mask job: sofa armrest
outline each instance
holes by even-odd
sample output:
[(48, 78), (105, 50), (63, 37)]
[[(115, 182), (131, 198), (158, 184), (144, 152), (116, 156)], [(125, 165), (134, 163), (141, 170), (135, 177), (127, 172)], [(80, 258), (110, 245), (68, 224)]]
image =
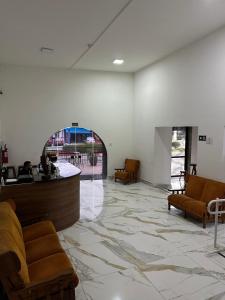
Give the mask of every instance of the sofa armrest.
[(12, 274), (13, 273), (19, 272), (21, 265), (19, 260), (15, 252), (11, 251), (6, 251), (8, 252), (1, 253), (0, 258), (1, 267), (0, 270), (0, 278), (3, 278)]
[(17, 296), (21, 297), (21, 299), (26, 299), (28, 300), (40, 298), (47, 299), (53, 299), (58, 296), (62, 297), (64, 292), (70, 290), (71, 295), (74, 295), (74, 298), (68, 298), (71, 299), (75, 299), (75, 290), (76, 285), (75, 285), (73, 277), (74, 277), (74, 274), (72, 270), (62, 272), (60, 275), (50, 277), (46, 280), (30, 283), (25, 286), (25, 288), (16, 291)]

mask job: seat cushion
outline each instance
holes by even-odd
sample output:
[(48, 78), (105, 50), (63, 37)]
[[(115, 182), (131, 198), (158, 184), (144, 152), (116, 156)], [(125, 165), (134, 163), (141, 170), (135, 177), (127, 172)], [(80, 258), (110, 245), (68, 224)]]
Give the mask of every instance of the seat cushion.
[(51, 234), (29, 241), (25, 243), (26, 255), (26, 259), (28, 264), (30, 264), (38, 260), (58, 252), (63, 252), (63, 250), (61, 246), (57, 235), (55, 234)]
[(186, 203), (191, 201), (194, 199), (192, 198), (191, 198), (183, 194), (172, 194), (168, 196), (168, 201), (169, 203), (177, 208), (182, 209), (180, 210), (185, 210), (186, 204)]
[(207, 181), (205, 186), (201, 197), (201, 201), (205, 202), (207, 205), (210, 200), (214, 200), (217, 198), (224, 198), (225, 196), (225, 184), (221, 182), (214, 181), (208, 180), (210, 181)]
[(43, 236), (46, 235), (54, 233), (56, 234), (56, 231), (52, 222), (50, 221), (40, 221), (42, 222), (35, 223), (31, 225), (24, 227), (23, 228), (23, 236), (24, 242), (27, 242)]
[(204, 214), (206, 214), (207, 213), (206, 208), (207, 208), (206, 203), (198, 200), (194, 200), (192, 201), (188, 201), (190, 202), (186, 203), (186, 212), (200, 217), (202, 218)]
[(116, 172), (115, 173), (115, 178), (117, 178), (123, 180), (127, 179), (129, 177), (129, 173), (125, 171), (118, 171)]
[(186, 193), (185, 191), (186, 196), (190, 197), (196, 200), (200, 200), (204, 187), (206, 183), (206, 179), (201, 177), (190, 175), (188, 180), (186, 188)]
[(30, 279), (32, 283), (34, 283), (38, 281), (46, 280), (50, 277), (54, 277), (58, 276), (64, 272), (69, 271), (73, 272), (73, 277), (74, 285), (77, 286), (79, 282), (79, 280), (76, 274), (73, 269), (72, 265), (70, 261), (65, 253), (57, 253), (55, 254), (54, 254), (39, 260), (33, 263), (28, 266), (29, 270)]

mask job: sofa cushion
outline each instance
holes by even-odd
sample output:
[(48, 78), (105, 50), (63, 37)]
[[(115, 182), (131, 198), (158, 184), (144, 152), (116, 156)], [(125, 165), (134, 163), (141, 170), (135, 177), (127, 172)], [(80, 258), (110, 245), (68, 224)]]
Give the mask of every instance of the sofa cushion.
[(24, 227), (23, 228), (23, 234), (24, 242), (30, 241), (43, 236), (46, 235), (54, 233), (56, 234), (56, 231), (52, 222), (50, 221), (40, 221), (42, 222), (35, 223), (31, 225)]
[(38, 281), (47, 280), (50, 278), (48, 277), (54, 277), (58, 276), (64, 272), (69, 271), (73, 272), (73, 277), (74, 285), (77, 286), (79, 282), (79, 280), (66, 254), (64, 253), (57, 253), (55, 254), (54, 254), (39, 260), (29, 265), (29, 273), (32, 283), (34, 283)]
[(115, 172), (115, 177), (120, 179), (123, 180), (129, 178), (129, 173), (128, 172), (123, 170), (124, 171), (119, 171)]
[(190, 197), (196, 200), (200, 200), (203, 190), (204, 187), (206, 182), (206, 179), (201, 177), (190, 175), (188, 180), (186, 188), (186, 193), (185, 191), (186, 196)]
[(27, 263), (30, 264), (42, 258), (53, 254), (59, 252), (63, 252), (63, 250), (61, 246), (57, 235), (55, 234), (50, 234), (44, 236), (25, 243), (25, 244)]
[(15, 252), (19, 260), (20, 260), (21, 268), (19, 272), (19, 274), (21, 277), (21, 278), (25, 284), (30, 282), (29, 274), (28, 271), (28, 267), (25, 259), (17, 244), (12, 236), (8, 231), (2, 230), (0, 228), (0, 254), (10, 251)]
[(206, 203), (198, 200), (193, 200), (191, 201), (190, 201), (185, 204), (185, 208), (186, 212), (200, 217), (202, 218), (203, 216), (206, 212)]
[(206, 183), (205, 188), (204, 186), (203, 192), (201, 197), (201, 201), (205, 202), (207, 205), (210, 200), (214, 200), (217, 198), (224, 198), (225, 196), (225, 184), (221, 182), (219, 182), (208, 180)]
[(193, 200), (193, 199), (183, 194), (172, 194), (168, 196), (168, 200), (170, 204), (174, 206), (183, 210), (185, 209), (185, 204), (188, 200), (188, 202)]

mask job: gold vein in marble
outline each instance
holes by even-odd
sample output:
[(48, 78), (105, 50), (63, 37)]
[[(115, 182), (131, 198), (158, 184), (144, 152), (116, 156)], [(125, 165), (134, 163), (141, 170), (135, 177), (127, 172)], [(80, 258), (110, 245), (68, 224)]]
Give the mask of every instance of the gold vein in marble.
[(139, 231), (142, 233), (146, 235), (152, 236), (158, 238), (162, 239), (166, 241), (168, 240), (164, 237), (158, 234), (154, 234), (146, 231)]
[(85, 228), (89, 230), (98, 236), (99, 236), (103, 238), (109, 239), (113, 241), (115, 241), (115, 237), (114, 239), (112, 236), (105, 234), (103, 234), (99, 232), (95, 229), (88, 226), (82, 226)]
[(64, 235), (64, 241), (65, 241), (74, 246), (80, 246), (80, 243), (75, 240), (74, 239), (70, 237), (65, 234)]
[(140, 219), (142, 218), (135, 216), (130, 216), (129, 213), (125, 213), (123, 216), (130, 219), (133, 219), (139, 222), (146, 224), (150, 224), (159, 226), (164, 227), (169, 227), (169, 225), (167, 225), (160, 223), (152, 221)]
[(101, 243), (117, 256), (121, 258), (121, 259), (130, 263), (140, 268), (148, 263), (162, 259), (164, 257), (153, 254), (140, 251), (136, 249), (132, 246), (122, 241), (115, 243), (111, 243), (108, 241), (102, 241)]
[(135, 234), (121, 229), (111, 228), (104, 225), (101, 221), (98, 221), (95, 223), (102, 227), (111, 232), (117, 232), (121, 234), (130, 235), (131, 235)]
[(81, 253), (90, 257), (96, 258), (97, 259), (105, 263), (105, 264), (110, 266), (116, 269), (121, 270), (126, 270), (127, 268), (128, 267), (121, 266), (110, 262), (106, 259), (104, 259), (104, 258), (89, 252), (79, 247), (76, 247), (77, 250), (81, 252)]
[(120, 190), (120, 191), (112, 189), (112, 192), (116, 192), (125, 193), (125, 194), (130, 196), (134, 195), (132, 196), (149, 197), (147, 198), (145, 199), (149, 199), (150, 196), (152, 198), (157, 199), (163, 200), (165, 199), (164, 197), (151, 194), (150, 190), (148, 194), (144, 194), (132, 192), (128, 190)]
[(142, 272), (165, 271), (171, 271), (179, 273), (194, 275), (198, 275), (203, 276), (212, 277), (218, 280), (225, 280), (225, 274), (223, 273), (218, 272), (214, 271), (207, 271), (206, 269), (199, 267), (191, 268), (173, 265), (161, 264), (153, 264), (151, 265), (146, 265), (140, 268)]
[(156, 229), (156, 232), (161, 233), (181, 233), (195, 235), (203, 235), (208, 236), (208, 234), (206, 232), (202, 231), (193, 231), (189, 230), (177, 229)]
[(76, 258), (72, 255), (70, 255), (71, 259), (74, 264), (76, 269), (77, 269), (79, 275), (79, 279), (82, 281), (94, 281), (95, 279), (96, 276), (91, 274), (96, 274), (96, 271), (92, 268), (86, 264), (84, 263), (80, 260)]

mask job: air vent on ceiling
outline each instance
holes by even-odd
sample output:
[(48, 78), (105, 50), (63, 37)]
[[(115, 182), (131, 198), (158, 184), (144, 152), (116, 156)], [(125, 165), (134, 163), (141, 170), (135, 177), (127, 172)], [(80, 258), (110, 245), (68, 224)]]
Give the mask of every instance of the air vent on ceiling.
[(41, 53), (48, 54), (53, 53), (55, 50), (52, 48), (45, 47), (41, 47), (40, 50)]

